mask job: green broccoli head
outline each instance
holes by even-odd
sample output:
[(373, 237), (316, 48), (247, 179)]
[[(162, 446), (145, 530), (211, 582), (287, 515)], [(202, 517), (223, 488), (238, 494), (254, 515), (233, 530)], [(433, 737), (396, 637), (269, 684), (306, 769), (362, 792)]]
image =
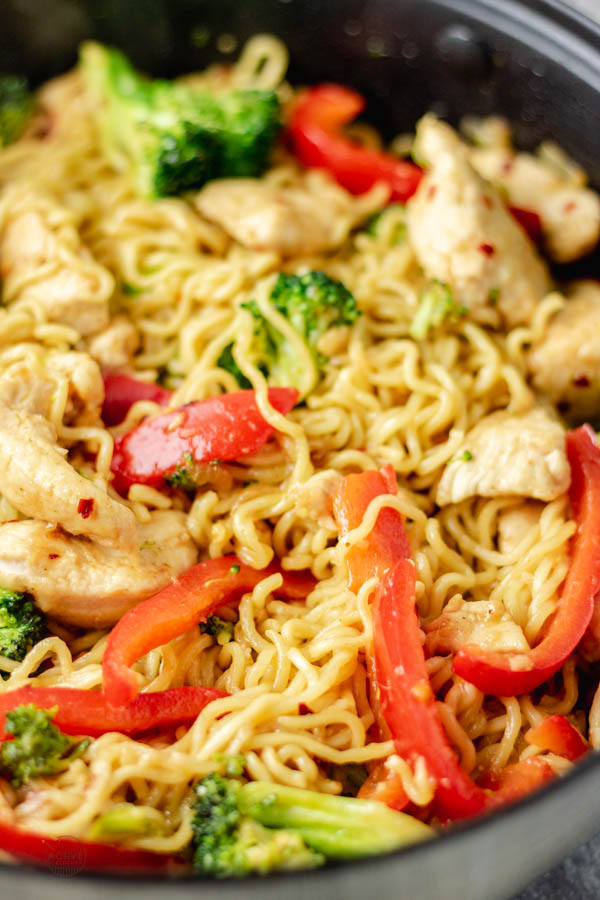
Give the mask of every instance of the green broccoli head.
[(332, 327), (347, 325), (352, 325), (360, 315), (355, 298), (342, 282), (332, 278), (322, 271), (311, 271), (302, 275), (280, 273), (271, 294), (271, 300), (276, 309), (286, 317), (298, 333), (304, 337), (312, 351), (319, 356), (317, 346), (319, 339)]
[(32, 597), (28, 594), (0, 588), (0, 655), (12, 660), (21, 661), (32, 647), (46, 635), (46, 618), (42, 612), (35, 607)]
[(19, 787), (34, 777), (56, 774), (66, 769), (71, 763), (85, 752), (90, 742), (88, 738), (77, 741), (63, 734), (52, 722), (58, 708), (42, 710), (32, 704), (17, 707), (6, 713), (5, 732), (14, 737), (2, 743), (0, 749), (0, 769), (3, 775), (9, 778), (13, 787)]
[(207, 616), (206, 621), (200, 623), (199, 627), (201, 632), (215, 637), (218, 644), (224, 645), (232, 640), (234, 629), (234, 623), (223, 619), (215, 615)]
[(185, 452), (179, 466), (165, 477), (166, 484), (174, 488), (190, 492), (194, 491), (198, 485), (198, 473), (199, 467), (193, 456), (190, 452)]
[(0, 146), (6, 146), (19, 138), (23, 131), (34, 110), (34, 99), (28, 88), (26, 80), (20, 76), (6, 74), (8, 75), (0, 75)]
[(215, 178), (241, 175), (254, 176), (261, 174), (265, 167), (279, 128), (280, 104), (275, 92), (232, 90), (215, 93), (188, 87), (161, 79), (149, 80), (138, 74), (124, 55), (116, 50), (89, 41), (81, 50), (81, 67), (88, 89), (101, 105), (101, 131), (105, 150), (118, 167), (130, 167), (141, 195), (152, 197), (170, 196), (201, 187), (207, 181)]
[(194, 817), (192, 823), (194, 856), (193, 860), (195, 868), (199, 871), (219, 877), (240, 877), (253, 872), (263, 874), (276, 870), (307, 868), (321, 864), (324, 860), (320, 854), (313, 853), (306, 845), (300, 836), (292, 832), (264, 828), (256, 820), (242, 815), (239, 805), (242, 784), (238, 780), (224, 777), (215, 773), (205, 777), (195, 787)]
[(421, 296), (419, 307), (410, 326), (410, 335), (415, 340), (424, 340), (431, 329), (438, 327), (449, 318), (455, 319), (466, 314), (468, 310), (465, 306), (456, 301), (449, 287), (441, 282), (435, 280)]
[(367, 221), (364, 230), (372, 237), (378, 238), (382, 236), (390, 247), (405, 243), (407, 235), (406, 212), (406, 206), (402, 204), (390, 204), (372, 215)]
[[(312, 271), (302, 275), (280, 273), (269, 298), (274, 308), (288, 320), (312, 359), (312, 368), (306, 367), (306, 357), (299, 353), (296, 344), (289, 340), (263, 313), (254, 300), (241, 305), (253, 316), (253, 336), (250, 349), (250, 359), (272, 385), (297, 387), (302, 399), (313, 390), (324, 373), (329, 358), (318, 349), (319, 340), (330, 328), (353, 324), (360, 314), (354, 297), (344, 285), (321, 271)], [(234, 356), (235, 344), (227, 344), (217, 363), (235, 377), (241, 387), (250, 387), (250, 383), (240, 370)]]
[(275, 91), (253, 90), (231, 90), (215, 97), (215, 103), (222, 117), (221, 133), (222, 145), (222, 175), (252, 177), (262, 174), (267, 166), (271, 151), (280, 129), (280, 104)]
[(216, 161), (219, 146), (217, 138), (205, 126), (189, 121), (183, 121), (178, 128), (166, 133), (151, 137), (146, 147), (143, 160), (138, 163), (142, 168), (142, 191), (156, 197), (178, 195), (202, 185), (209, 180), (219, 176)]
[(199, 871), (219, 876), (240, 876), (253, 872), (264, 873), (276, 870), (310, 868), (324, 863), (326, 859), (345, 859), (386, 852), (433, 835), (432, 829), (410, 816), (390, 809), (383, 804), (350, 797), (343, 797), (263, 782), (244, 782), (212, 773), (195, 786), (194, 818), (192, 823), (194, 864)]

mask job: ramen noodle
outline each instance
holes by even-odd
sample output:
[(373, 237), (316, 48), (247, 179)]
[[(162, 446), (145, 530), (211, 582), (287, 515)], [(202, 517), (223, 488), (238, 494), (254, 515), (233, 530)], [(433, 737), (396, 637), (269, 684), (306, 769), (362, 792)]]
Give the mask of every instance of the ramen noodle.
[[(21, 788), (0, 780), (3, 822), (48, 836), (89, 839), (101, 814), (122, 802), (142, 807), (154, 827), (120, 840), (128, 846), (161, 854), (182, 854), (192, 838), (191, 793), (196, 782), (241, 754), (246, 778), (335, 795), (345, 789), (341, 773), (359, 765), (365, 776), (383, 761), (400, 780), (414, 816), (437, 825), (435, 778), (423, 756), (402, 759), (390, 733), (377, 727), (380, 714), (370, 672), (376, 577), (349, 589), (347, 551), (368, 537), (382, 508), (401, 513), (416, 569), (416, 605), (435, 710), (463, 771), (481, 784), (521, 761), (541, 757), (556, 775), (573, 765), (565, 755), (527, 742), (528, 733), (551, 716), (564, 716), (585, 742), (598, 743), (588, 715), (594, 690), (594, 650), (571, 653), (553, 676), (534, 691), (498, 697), (483, 692), (453, 671), (453, 656), (466, 644), (525, 654), (542, 639), (557, 608), (577, 527), (568, 494), (570, 474), (564, 447), (565, 430), (591, 416), (600, 379), (598, 353), (578, 349), (597, 337), (600, 288), (592, 282), (556, 286), (540, 253), (519, 226), (497, 228), (493, 209), (486, 220), (497, 241), (483, 239), (474, 252), (497, 267), (482, 273), (464, 237), (479, 228), (471, 207), (485, 176), (512, 206), (531, 210), (539, 196), (546, 251), (559, 261), (585, 253), (598, 237), (598, 201), (578, 168), (550, 143), (538, 155), (515, 153), (503, 120), (466, 120), (468, 144), (430, 117), (418, 127), (416, 156), (426, 162), (429, 198), (422, 185), (408, 205), (392, 204), (376, 222), (371, 218), (389, 202), (385, 183), (351, 194), (324, 168), (306, 168), (280, 139), (265, 174), (253, 185), (217, 181), (181, 197), (141, 199), (131, 174), (103, 152), (94, 99), (77, 69), (41, 87), (36, 115), (21, 138), (0, 151), (0, 247), (4, 304), (0, 311), (0, 429), (5, 437), (0, 492), (0, 586), (29, 591), (48, 615), (48, 632), (21, 660), (2, 658), (3, 695), (26, 685), (99, 691), (103, 686), (102, 660), (113, 621), (99, 612), (109, 576), (135, 605), (199, 561), (235, 554), (241, 563), (259, 571), (275, 561), (284, 572), (311, 572), (316, 584), (305, 600), (282, 600), (277, 570), (217, 613), (233, 627), (226, 642), (195, 626), (146, 654), (134, 666), (143, 693), (198, 685), (224, 691), (188, 723), (132, 736), (112, 730), (98, 736), (61, 772), (33, 777)], [(120, 423), (102, 423), (103, 373), (124, 373), (172, 392), (169, 409), (240, 390), (235, 376), (219, 364), (224, 350), (235, 341), (235, 362), (255, 392), (258, 409), (275, 434), (260, 450), (212, 467), (192, 490), (136, 483), (117, 493), (110, 470), (115, 441), (163, 410), (149, 398), (134, 402)], [(319, 347), (329, 360), (312, 390), (285, 416), (271, 405), (264, 371), (252, 360), (253, 320), (245, 305), (253, 301), (294, 346), (306, 373), (315, 364), (305, 345), (268, 303), (278, 275), (322, 271), (352, 292), (361, 315), (353, 324), (328, 330)], [(188, 88), (277, 90), (286, 117), (298, 94), (285, 81), (287, 50), (274, 38), (259, 35), (248, 43), (236, 64), (181, 78)], [(344, 475), (388, 467), (395, 472), (399, 491), (379, 496), (348, 538), (341, 536), (331, 503)], [(276, 195), (288, 197), (292, 216), (252, 247), (244, 220), (245, 204), (264, 211)], [(426, 292), (444, 286), (459, 305), (415, 338), (415, 323)], [(41, 557), (59, 540), (75, 573), (76, 602)], [(82, 476), (96, 500), (96, 515), (71, 522), (63, 500), (80, 489)], [(347, 134), (361, 146), (381, 150), (383, 140), (372, 128), (355, 126)], [(409, 152), (413, 136), (403, 136), (389, 151)], [(584, 209), (569, 226), (568, 203)], [(576, 338), (578, 304), (587, 324)], [(579, 375), (585, 396), (581, 404), (573, 382)]]

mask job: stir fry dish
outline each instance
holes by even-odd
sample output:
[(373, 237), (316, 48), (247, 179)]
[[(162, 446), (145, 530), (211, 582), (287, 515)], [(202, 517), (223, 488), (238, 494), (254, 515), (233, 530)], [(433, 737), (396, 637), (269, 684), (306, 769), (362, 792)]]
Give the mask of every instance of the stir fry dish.
[(392, 851), (443, 833), (456, 822), (485, 817), (560, 777), (600, 743), (600, 448), (600, 281), (561, 281), (561, 265), (589, 254), (599, 241), (600, 201), (576, 163), (551, 139), (530, 153), (515, 148), (505, 119), (465, 117), (457, 130), (429, 113), (389, 144), (369, 124), (364, 98), (346, 85), (289, 86), (286, 48), (274, 37), (258, 34), (235, 62), (168, 81), (141, 73), (117, 48), (84, 43), (75, 69), (32, 92), (17, 75), (0, 78), (0, 850), (13, 860), (40, 865), (73, 854), (87, 870), (226, 878), (304, 868)]

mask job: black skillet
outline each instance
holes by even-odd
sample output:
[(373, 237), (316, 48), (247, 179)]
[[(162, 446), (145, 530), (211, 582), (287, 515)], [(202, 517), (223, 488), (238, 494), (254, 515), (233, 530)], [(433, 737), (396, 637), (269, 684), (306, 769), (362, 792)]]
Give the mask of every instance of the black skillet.
[[(284, 38), (292, 55), (291, 79), (295, 84), (337, 80), (353, 85), (369, 98), (367, 117), (389, 135), (408, 129), (429, 108), (456, 122), (462, 114), (502, 113), (512, 119), (519, 145), (530, 148), (543, 138), (554, 138), (586, 168), (596, 186), (600, 188), (600, 29), (554, 0), (225, 0), (2, 0), (0, 7), (0, 71), (24, 72), (36, 83), (73, 65), (78, 43), (89, 36), (121, 46), (141, 68), (166, 76), (204, 67), (209, 62), (226, 59), (251, 34), (265, 30)], [(332, 866), (310, 873), (216, 883), (197, 879), (174, 883), (76, 875), (77, 861), (53, 860), (54, 874), (20, 867), (1, 866), (1, 896), (27, 900), (99, 900), (111, 894), (125, 900), (155, 900), (168, 896), (174, 900), (312, 900), (324, 898), (395, 900), (503, 900), (555, 863), (600, 828), (600, 758), (593, 754), (562, 780), (487, 820), (462, 826), (430, 843), (378, 858)], [(598, 255), (578, 264), (578, 271), (600, 276)]]

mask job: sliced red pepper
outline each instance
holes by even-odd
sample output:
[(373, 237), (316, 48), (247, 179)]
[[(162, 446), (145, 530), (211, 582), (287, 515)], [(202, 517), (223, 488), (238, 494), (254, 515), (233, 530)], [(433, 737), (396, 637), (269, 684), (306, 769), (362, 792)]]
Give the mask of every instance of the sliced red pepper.
[(504, 767), (497, 772), (490, 770), (478, 781), (480, 787), (493, 791), (488, 797), (488, 804), (490, 808), (497, 808), (516, 801), (542, 786), (556, 777), (554, 770), (543, 758), (532, 757)]
[(5, 724), (6, 712), (22, 705), (32, 704), (41, 709), (58, 708), (53, 721), (64, 733), (94, 737), (113, 731), (125, 734), (135, 734), (155, 728), (178, 724), (194, 720), (209, 702), (228, 696), (225, 692), (214, 688), (196, 687), (181, 687), (158, 692), (139, 693), (127, 707), (111, 705), (104, 694), (98, 691), (64, 687), (47, 687), (26, 686), (0, 694), (0, 740), (6, 739)]
[(164, 644), (194, 627), (220, 606), (238, 601), (245, 592), (251, 590), (267, 576), (279, 572), (283, 577), (283, 584), (276, 592), (289, 599), (304, 599), (313, 589), (315, 582), (312, 576), (305, 573), (288, 573), (273, 565), (261, 570), (254, 569), (241, 562), (233, 555), (201, 562), (185, 572), (160, 592), (128, 611), (110, 633), (103, 659), (104, 691), (109, 702), (121, 707), (133, 701), (139, 690), (136, 674), (130, 667), (147, 652)]
[(580, 733), (564, 715), (551, 715), (537, 726), (529, 730), (525, 735), (526, 742), (543, 750), (547, 750), (574, 762), (589, 751), (589, 747)]
[(543, 236), (542, 224), (539, 214), (532, 210), (514, 206), (509, 206), (508, 208), (513, 217), (527, 233), (534, 243), (541, 244)]
[(382, 711), (392, 734), (397, 752), (412, 764), (419, 755), (425, 759), (428, 771), (437, 783), (434, 805), (439, 816), (446, 820), (464, 818), (482, 812), (487, 806), (487, 796), (460, 767), (455, 753), (449, 743), (438, 714), (435, 697), (430, 686), (415, 607), (416, 595), (415, 591), (416, 575), (415, 567), (411, 560), (403, 559), (386, 574), (377, 592), (373, 606), (374, 651)]
[(489, 651), (472, 644), (464, 646), (456, 655), (453, 666), (455, 672), (485, 693), (500, 696), (512, 696), (530, 692), (552, 676), (577, 647), (591, 619), (594, 607), (594, 599), (600, 588), (600, 451), (594, 431), (588, 426), (583, 426), (567, 434), (566, 444), (571, 473), (570, 501), (578, 527), (571, 549), (571, 561), (557, 609), (541, 641), (529, 652), (507, 652)]
[(302, 93), (292, 111), (288, 129), (293, 151), (304, 166), (326, 168), (344, 188), (352, 193), (359, 194), (367, 191), (378, 182), (385, 182), (391, 189), (390, 201), (404, 203), (416, 190), (422, 176), (421, 169), (411, 162), (399, 159), (387, 153), (363, 147), (349, 140), (340, 133), (343, 126), (349, 123), (364, 109), (365, 101), (361, 95), (346, 87), (334, 84), (325, 84), (308, 89)]
[[(388, 506), (379, 512), (375, 526), (366, 538), (349, 549), (346, 559), (350, 589), (356, 593), (369, 578), (376, 577), (380, 579), (400, 559), (410, 557), (410, 546), (399, 513)], [(333, 498), (333, 511), (342, 537), (360, 524), (371, 501), (380, 494), (397, 494), (397, 484), (394, 469), (390, 464), (379, 470), (371, 470), (346, 476), (340, 484)]]
[[(369, 578), (376, 576), (380, 582), (373, 608), (374, 656), (381, 709), (399, 754), (412, 764), (419, 755), (425, 758), (429, 773), (437, 780), (436, 805), (439, 814), (448, 819), (465, 817), (482, 811), (486, 804), (486, 796), (460, 767), (441, 724), (427, 674), (415, 604), (415, 568), (410, 557), (410, 548), (400, 513), (389, 507), (379, 512), (374, 528), (363, 542), (350, 548), (346, 558), (351, 588), (356, 591)], [(393, 467), (387, 465), (381, 472), (371, 471), (344, 477), (334, 497), (334, 510), (342, 536), (360, 524), (370, 502), (378, 495), (398, 492)], [(378, 789), (392, 808), (402, 808), (405, 795), (400, 779), (387, 768), (387, 785)], [(384, 781), (385, 772), (374, 770), (373, 781)]]
[(143, 381), (126, 374), (114, 373), (106, 373), (104, 377), (104, 386), (105, 394), (102, 409), (102, 418), (106, 426), (112, 426), (118, 424), (124, 420), (131, 406), (136, 402), (142, 400), (151, 401), (161, 406), (167, 406), (171, 399), (173, 392), (168, 390), (157, 384)]
[[(381, 578), (399, 559), (410, 556), (410, 549), (401, 520), (396, 510), (384, 507), (379, 513), (374, 527), (364, 540), (350, 547), (346, 556), (349, 588), (356, 593), (370, 577)], [(397, 483), (393, 466), (389, 463), (380, 470), (371, 470), (346, 476), (341, 482), (333, 498), (333, 510), (341, 538), (359, 525), (371, 501), (380, 494), (397, 494)], [(392, 808), (402, 811), (409, 802), (399, 775), (381, 762), (372, 771), (360, 790), (358, 796), (365, 799), (377, 799)], [(390, 736), (388, 727), (377, 701), (377, 686), (373, 656), (368, 652), (366, 660), (370, 683), (372, 703), (375, 716), (374, 729), (379, 740), (387, 740)]]
[[(138, 483), (158, 487), (163, 486), (165, 477), (173, 473), (179, 468), (190, 468), (190, 462), (199, 464), (219, 460), (233, 460), (257, 452), (273, 434), (274, 428), (262, 417), (255, 400), (254, 391), (248, 390), (226, 394), (202, 401), (190, 403), (159, 416), (142, 422), (115, 442), (111, 468), (115, 476), (114, 485), (119, 492), (125, 493), (131, 484)], [(287, 415), (299, 398), (296, 388), (276, 387), (268, 389), (269, 403), (280, 412)]]
[(360, 788), (357, 796), (361, 799), (378, 801), (393, 809), (401, 811), (408, 805), (409, 799), (404, 790), (403, 782), (400, 774), (390, 769), (384, 762), (380, 762), (374, 768), (367, 779)]
[(166, 873), (174, 874), (182, 869), (182, 862), (172, 856), (125, 848), (107, 844), (79, 840), (69, 837), (54, 838), (0, 822), (0, 848), (22, 862), (29, 863), (63, 873), (74, 875), (82, 871), (104, 871), (117, 872), (121, 874)]

